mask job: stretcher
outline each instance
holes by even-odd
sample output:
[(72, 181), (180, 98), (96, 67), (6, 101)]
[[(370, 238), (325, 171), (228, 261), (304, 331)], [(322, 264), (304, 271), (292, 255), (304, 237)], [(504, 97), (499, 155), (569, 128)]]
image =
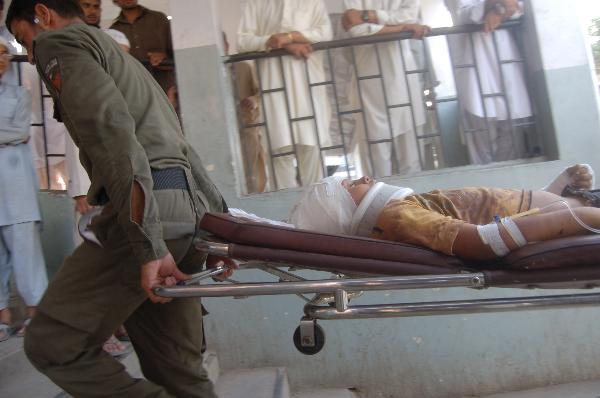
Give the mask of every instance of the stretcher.
[[(351, 300), (367, 291), (461, 287), (479, 289), (492, 287), (507, 288), (592, 289), (600, 286), (600, 236), (593, 235), (558, 239), (526, 246), (497, 261), (491, 262), (469, 262), (424, 248), (401, 243), (350, 236), (332, 235), (257, 222), (221, 213), (208, 213), (202, 218), (201, 227), (207, 234), (196, 240), (196, 249), (215, 255), (239, 260), (241, 269), (259, 269), (277, 277), (279, 282), (243, 283), (198, 283), (223, 270), (208, 270), (182, 286), (159, 287), (154, 290), (159, 296), (176, 298), (189, 297), (247, 297), (252, 296), (294, 294), (305, 299), (304, 316), (294, 334), (294, 345), (303, 354), (315, 354), (323, 348), (326, 336), (316, 320), (356, 319), (478, 313), (590, 306), (600, 304), (600, 293), (575, 293), (527, 297), (494, 298), (490, 299), (365, 305), (350, 305)], [(306, 280), (293, 272), (303, 269), (325, 271), (327, 276), (319, 280)]]

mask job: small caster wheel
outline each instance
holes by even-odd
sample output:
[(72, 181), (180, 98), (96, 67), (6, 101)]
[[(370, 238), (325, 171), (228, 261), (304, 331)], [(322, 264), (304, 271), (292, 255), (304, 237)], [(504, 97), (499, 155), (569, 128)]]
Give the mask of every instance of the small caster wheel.
[(321, 326), (316, 323), (316, 321), (312, 320), (307, 321), (303, 320), (300, 326), (296, 328), (293, 337), (294, 344), (297, 350), (303, 354), (308, 355), (314, 355), (321, 351), (325, 344), (325, 334)]

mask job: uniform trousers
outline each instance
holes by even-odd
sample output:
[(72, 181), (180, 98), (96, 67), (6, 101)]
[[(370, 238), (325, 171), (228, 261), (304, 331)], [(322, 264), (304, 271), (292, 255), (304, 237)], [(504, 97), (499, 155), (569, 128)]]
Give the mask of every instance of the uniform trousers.
[(9, 284), (12, 273), (14, 273), (17, 290), (27, 306), (37, 306), (47, 286), (47, 274), (39, 234), (39, 226), (37, 222), (26, 222), (10, 225), (0, 226), (0, 309), (5, 309), (9, 306), (10, 292)]
[[(165, 305), (151, 303), (140, 286), (140, 265), (134, 256), (126, 235), (116, 220), (116, 214), (109, 203), (92, 222), (92, 227), (103, 247), (85, 240), (66, 260), (50, 284), (27, 331), (25, 339), (25, 351), (31, 361), (38, 369), (71, 395), (78, 397), (173, 397), (215, 398), (212, 384), (202, 366), (202, 314), (200, 301), (196, 299), (176, 299)], [(159, 205), (164, 240), (182, 272), (193, 273), (201, 269), (206, 256), (195, 250), (192, 243), (197, 230), (197, 219), (191, 197), (187, 190), (170, 190), (153, 191)], [(123, 365), (101, 349), (103, 344), (120, 324), (125, 324), (146, 380), (133, 379), (125, 370)]]

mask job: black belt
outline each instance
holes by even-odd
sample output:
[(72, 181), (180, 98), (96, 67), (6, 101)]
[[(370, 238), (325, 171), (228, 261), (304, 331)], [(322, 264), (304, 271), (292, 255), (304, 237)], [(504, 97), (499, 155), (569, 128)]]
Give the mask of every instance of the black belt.
[(174, 168), (158, 169), (152, 169), (151, 173), (153, 181), (153, 189), (157, 190), (178, 189), (189, 190), (185, 172), (182, 168), (178, 167), (172, 167)]

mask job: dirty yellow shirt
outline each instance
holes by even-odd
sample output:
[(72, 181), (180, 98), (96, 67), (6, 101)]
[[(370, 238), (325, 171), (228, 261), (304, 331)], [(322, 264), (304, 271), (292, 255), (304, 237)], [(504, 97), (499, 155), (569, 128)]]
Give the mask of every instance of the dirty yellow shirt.
[[(38, 70), (57, 105), (62, 119), (75, 143), (80, 148), (80, 159), (91, 180), (88, 201), (94, 205), (104, 205), (108, 203), (117, 211), (119, 223), (126, 232), (135, 254), (141, 264), (164, 257), (168, 251), (163, 239), (159, 211), (153, 192), (151, 169), (161, 169), (180, 166), (191, 170), (206, 211), (222, 211), (224, 203), (218, 191), (207, 175), (197, 155), (184, 138), (177, 116), (160, 86), (137, 60), (122, 50), (114, 40), (100, 30), (82, 23), (76, 23), (59, 30), (40, 33), (34, 41), (34, 56)], [(134, 181), (138, 182), (144, 191), (144, 214), (141, 226), (133, 221), (131, 215), (131, 194)]]

